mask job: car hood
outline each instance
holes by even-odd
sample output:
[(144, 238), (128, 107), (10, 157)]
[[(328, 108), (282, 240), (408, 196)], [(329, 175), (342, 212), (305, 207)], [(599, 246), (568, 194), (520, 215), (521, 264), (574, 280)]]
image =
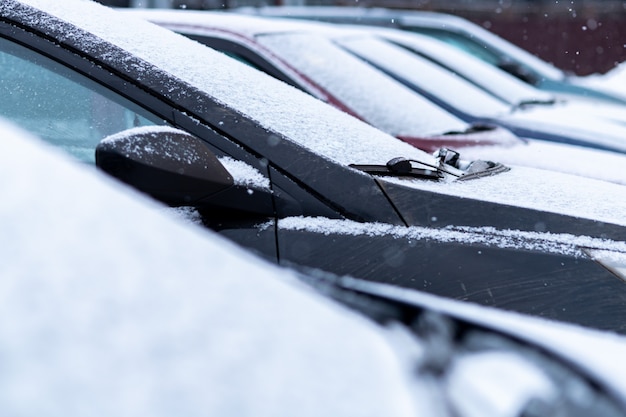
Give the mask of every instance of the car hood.
[(461, 155), (468, 160), (483, 159), (497, 161), (509, 165), (536, 168), (576, 175), (626, 185), (626, 173), (623, 168), (626, 164), (626, 156), (619, 153), (553, 142), (534, 140), (528, 140), (526, 144), (509, 148), (501, 147), (475, 146), (461, 149)]
[(612, 183), (554, 172), (522, 167), (512, 167), (511, 171), (467, 181), (440, 182), (401, 178), (387, 178), (379, 182), (408, 225), (439, 227), (458, 226), (484, 227), (489, 226), (504, 229), (545, 232), (563, 233), (621, 240), (626, 240), (626, 187)]
[[(499, 117), (499, 120), (509, 126), (513, 126), (530, 131), (540, 131), (545, 134), (562, 137), (562, 139), (555, 140), (560, 142), (583, 143), (596, 147), (621, 152), (626, 152), (626, 125), (621, 122), (614, 122), (607, 120), (607, 117), (589, 113), (585, 110), (583, 105), (578, 106), (535, 106), (527, 108)], [(616, 117), (616, 112), (611, 114)], [(626, 116), (621, 116), (622, 121)]]

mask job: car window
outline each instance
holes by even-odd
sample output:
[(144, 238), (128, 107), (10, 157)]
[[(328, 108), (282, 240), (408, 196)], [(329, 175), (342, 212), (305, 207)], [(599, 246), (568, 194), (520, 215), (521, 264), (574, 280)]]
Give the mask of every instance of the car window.
[(434, 29), (415, 27), (408, 28), (412, 31), (434, 37), (451, 45), (467, 52), (493, 65), (497, 65), (501, 62), (502, 58), (486, 47), (468, 38), (451, 32), (447, 32)]
[(92, 80), (58, 63), (27, 48), (0, 37), (0, 114), (52, 144), (62, 148), (82, 161), (94, 163), (95, 159), (95, 148), (102, 138), (132, 127), (160, 124), (164, 124), (163, 120), (151, 114), (123, 97), (119, 96)]

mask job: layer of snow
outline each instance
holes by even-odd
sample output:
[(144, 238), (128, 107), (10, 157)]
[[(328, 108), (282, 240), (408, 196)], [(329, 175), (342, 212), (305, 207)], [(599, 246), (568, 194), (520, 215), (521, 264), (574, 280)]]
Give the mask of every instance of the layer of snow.
[(626, 185), (626, 156), (618, 153), (544, 141), (528, 140), (527, 144), (508, 148), (500, 147), (484, 147), (472, 146), (461, 149), (461, 157), (468, 160), (479, 159), (497, 161), (510, 166), (523, 166), (549, 170)]
[[(622, 396), (626, 395), (626, 385), (623, 378), (626, 373), (626, 362), (621, 359), (626, 351), (626, 338), (611, 333), (550, 321), (535, 317), (526, 317), (516, 313), (499, 311), (494, 315), (487, 313), (489, 311), (496, 312), (496, 310), (468, 303), (459, 303), (428, 294), (396, 287), (346, 279), (345, 284), (364, 289), (371, 288), (377, 293), (385, 293), (394, 298), (420, 304), (429, 309), (462, 318), (471, 322), (487, 324), (492, 328), (496, 328), (517, 336), (522, 340), (527, 340), (550, 351), (554, 352), (576, 364), (590, 374), (608, 382)], [(478, 379), (476, 384), (483, 384)]]
[(221, 163), (233, 177), (235, 184), (250, 186), (259, 189), (270, 190), (270, 185), (269, 178), (262, 175), (260, 171), (242, 161), (236, 160), (228, 157), (217, 158)]
[(395, 136), (426, 136), (443, 133), (453, 130), (465, 130), (468, 126), (461, 121), (349, 53), (341, 49), (325, 36), (308, 33), (277, 33), (279, 34), (264, 35), (257, 38), (261, 44), (271, 49), (277, 54), (345, 103), (367, 122), (378, 128)]
[(365, 58), (418, 87), (467, 114), (478, 116), (488, 115), (494, 117), (510, 111), (510, 105), (497, 99), (458, 76), (427, 60), (398, 46), (370, 37), (363, 37), (359, 38), (349, 38), (339, 41), (341, 45), (356, 54)]
[(477, 199), (572, 216), (626, 225), (626, 187), (603, 181), (518, 166), (507, 172), (492, 176), (469, 181), (443, 183), (421, 180), (410, 180), (387, 177), (385, 181), (394, 182), (417, 189), (425, 190), (472, 199)]
[(367, 29), (377, 35), (393, 41), (427, 57), (447, 67), (456, 73), (471, 81), (493, 95), (513, 105), (527, 100), (547, 101), (553, 98), (551, 94), (537, 89), (500, 69), (474, 56), (438, 39), (421, 34), (398, 30), (388, 29)]
[(438, 134), (452, 130), (463, 130), (468, 127), (465, 123), (436, 106), (338, 47), (329, 38), (336, 30), (334, 25), (282, 19), (259, 18), (225, 13), (154, 9), (150, 10), (127, 10), (123, 13), (143, 18), (188, 34), (202, 35), (212, 31), (220, 33), (223, 37), (234, 36), (239, 43), (254, 38), (258, 44), (251, 46), (253, 50), (270, 52), (273, 56), (272, 63), (286, 62), (300, 74), (299, 79), (309, 80), (328, 91), (369, 124), (395, 136), (402, 135), (423, 135)]
[[(574, 106), (533, 106), (525, 108), (500, 118), (504, 122), (511, 126), (515, 125), (524, 129), (532, 129), (577, 140), (581, 140), (601, 146), (606, 146), (618, 149), (621, 153), (626, 153), (626, 116), (619, 117), (619, 111), (611, 117), (611, 113), (615, 107), (607, 106), (607, 112), (606, 117), (600, 117), (589, 112), (585, 105), (578, 105)], [(614, 120), (617, 115), (618, 120)]]
[(499, 230), (489, 227), (449, 227), (437, 229), (414, 226), (408, 227), (379, 223), (362, 223), (346, 220), (304, 217), (289, 217), (278, 220), (278, 228), (286, 230), (302, 230), (327, 235), (337, 234), (341, 235), (388, 236), (398, 239), (404, 239), (408, 242), (418, 240), (427, 240), (443, 242), (461, 242), (469, 244), (528, 250), (535, 250), (574, 256), (584, 256), (581, 248), (604, 250), (619, 253), (626, 253), (626, 242), (565, 234), (557, 234), (538, 232), (526, 232), (515, 230)]

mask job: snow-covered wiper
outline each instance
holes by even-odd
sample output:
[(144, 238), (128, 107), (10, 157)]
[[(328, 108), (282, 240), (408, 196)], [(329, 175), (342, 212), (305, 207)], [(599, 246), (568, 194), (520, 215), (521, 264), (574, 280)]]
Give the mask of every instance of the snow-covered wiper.
[(512, 106), (512, 112), (530, 107), (537, 106), (552, 106), (558, 101), (554, 98), (547, 99), (533, 98), (521, 100)]
[(509, 168), (501, 164), (483, 160), (469, 161), (462, 160), (458, 152), (445, 148), (441, 148), (433, 154), (439, 164), (436, 165), (417, 160), (414, 160), (401, 157), (397, 157), (390, 160), (384, 165), (377, 165), (351, 164), (350, 167), (375, 175), (401, 177), (408, 177), (431, 180), (440, 180), (450, 176), (455, 180), (466, 180), (493, 175), (510, 170)]

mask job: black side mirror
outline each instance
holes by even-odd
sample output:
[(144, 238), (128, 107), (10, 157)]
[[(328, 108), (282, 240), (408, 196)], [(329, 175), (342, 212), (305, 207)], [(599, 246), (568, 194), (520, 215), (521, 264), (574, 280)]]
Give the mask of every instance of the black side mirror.
[(105, 172), (171, 206), (203, 206), (202, 201), (216, 194), (234, 186), (233, 178), (202, 140), (183, 131), (165, 126), (133, 128), (105, 138), (97, 145), (95, 153), (96, 165)]

